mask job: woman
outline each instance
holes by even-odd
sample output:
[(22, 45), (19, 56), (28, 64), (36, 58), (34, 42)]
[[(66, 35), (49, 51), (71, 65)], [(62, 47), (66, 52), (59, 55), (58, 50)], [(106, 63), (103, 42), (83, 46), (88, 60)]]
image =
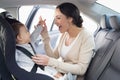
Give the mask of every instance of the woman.
[[(91, 60), (93, 53), (93, 49), (95, 48), (94, 39), (92, 35), (82, 26), (83, 20), (81, 16), (80, 15), (79, 9), (73, 4), (71, 3), (67, 3), (63, 3), (57, 6), (55, 12), (55, 24), (58, 26), (59, 30), (62, 34), (60, 38), (59, 43), (53, 51), (50, 45), (50, 39), (48, 34), (47, 29), (44, 19), (43, 21), (41, 17), (39, 23), (43, 28), (43, 32), (42, 30), (41, 35), (42, 35), (45, 48), (46, 54), (48, 55), (37, 55), (33, 56), (33, 61), (37, 64), (42, 65), (46, 65), (52, 67), (53, 67), (59, 72), (54, 76), (59, 78), (62, 75), (69, 73), (77, 75), (77, 80), (82, 80), (85, 73)], [(59, 61), (58, 58), (62, 57), (62, 61)]]

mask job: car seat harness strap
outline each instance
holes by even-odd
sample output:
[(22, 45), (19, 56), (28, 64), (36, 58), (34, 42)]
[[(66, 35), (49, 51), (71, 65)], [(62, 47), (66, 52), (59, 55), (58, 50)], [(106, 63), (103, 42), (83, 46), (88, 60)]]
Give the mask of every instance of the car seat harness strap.
[[(30, 58), (32, 59), (33, 54), (31, 53), (26, 49), (20, 46), (16, 46), (17, 49), (21, 51)], [(42, 65), (40, 65), (34, 64), (33, 69), (32, 67), (31, 72), (36, 72), (37, 71), (37, 67), (39, 67), (43, 70), (44, 70), (44, 66)]]

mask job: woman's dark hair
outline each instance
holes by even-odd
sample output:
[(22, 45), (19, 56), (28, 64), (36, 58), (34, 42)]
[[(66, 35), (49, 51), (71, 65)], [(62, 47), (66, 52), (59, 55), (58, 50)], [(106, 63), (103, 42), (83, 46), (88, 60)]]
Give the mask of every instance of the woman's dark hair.
[(56, 8), (57, 10), (57, 8), (60, 9), (61, 13), (63, 13), (65, 16), (73, 18), (73, 24), (74, 24), (79, 27), (82, 27), (82, 24), (83, 20), (81, 16), (80, 15), (79, 9), (73, 4), (72, 3), (66, 2), (67, 3), (63, 3), (57, 6)]

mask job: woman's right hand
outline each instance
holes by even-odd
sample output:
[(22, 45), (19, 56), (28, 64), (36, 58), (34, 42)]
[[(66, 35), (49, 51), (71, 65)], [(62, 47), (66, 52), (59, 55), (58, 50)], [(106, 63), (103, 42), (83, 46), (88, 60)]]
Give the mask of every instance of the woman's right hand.
[(45, 23), (46, 19), (43, 20), (41, 16), (40, 16), (39, 20), (38, 25), (42, 25), (40, 26), (43, 27), (42, 33), (43, 32), (47, 31), (46, 21)]

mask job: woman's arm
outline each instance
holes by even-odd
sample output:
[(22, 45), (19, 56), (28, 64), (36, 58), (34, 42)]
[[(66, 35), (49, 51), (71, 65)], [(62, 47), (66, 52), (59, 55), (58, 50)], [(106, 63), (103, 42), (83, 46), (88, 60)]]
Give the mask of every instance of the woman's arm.
[(42, 40), (44, 44), (44, 48), (46, 52), (46, 53), (48, 56), (57, 58), (58, 57), (58, 53), (57, 55), (53, 53), (54, 51), (51, 46), (50, 42), (50, 38), (48, 32), (46, 24), (46, 21), (45, 23), (46, 20), (43, 20), (41, 16), (40, 19), (38, 23), (38, 25), (41, 25), (42, 29), (41, 33), (40, 33), (42, 37)]
[[(64, 61), (58, 61), (57, 59), (51, 58), (49, 60), (48, 65), (56, 68), (59, 72), (66, 73), (71, 72), (69, 73), (80, 75), (84, 75), (87, 69), (93, 55), (93, 49), (95, 48), (94, 39), (93, 37), (87, 37), (82, 43), (82, 45), (78, 45), (81, 43), (77, 43), (76, 46), (76, 48), (72, 49), (71, 48), (70, 55), (68, 52), (67, 58), (69, 57), (68, 61), (62, 62)], [(73, 60), (71, 59), (73, 58), (77, 59), (76, 58), (78, 59), (74, 62), (76, 63), (72, 62), (74, 61), (70, 61), (70, 59)], [(76, 53), (80, 54), (78, 55), (80, 56), (76, 55), (75, 57), (74, 53), (75, 55), (75, 51), (78, 51)], [(79, 50), (76, 49), (79, 47)]]

